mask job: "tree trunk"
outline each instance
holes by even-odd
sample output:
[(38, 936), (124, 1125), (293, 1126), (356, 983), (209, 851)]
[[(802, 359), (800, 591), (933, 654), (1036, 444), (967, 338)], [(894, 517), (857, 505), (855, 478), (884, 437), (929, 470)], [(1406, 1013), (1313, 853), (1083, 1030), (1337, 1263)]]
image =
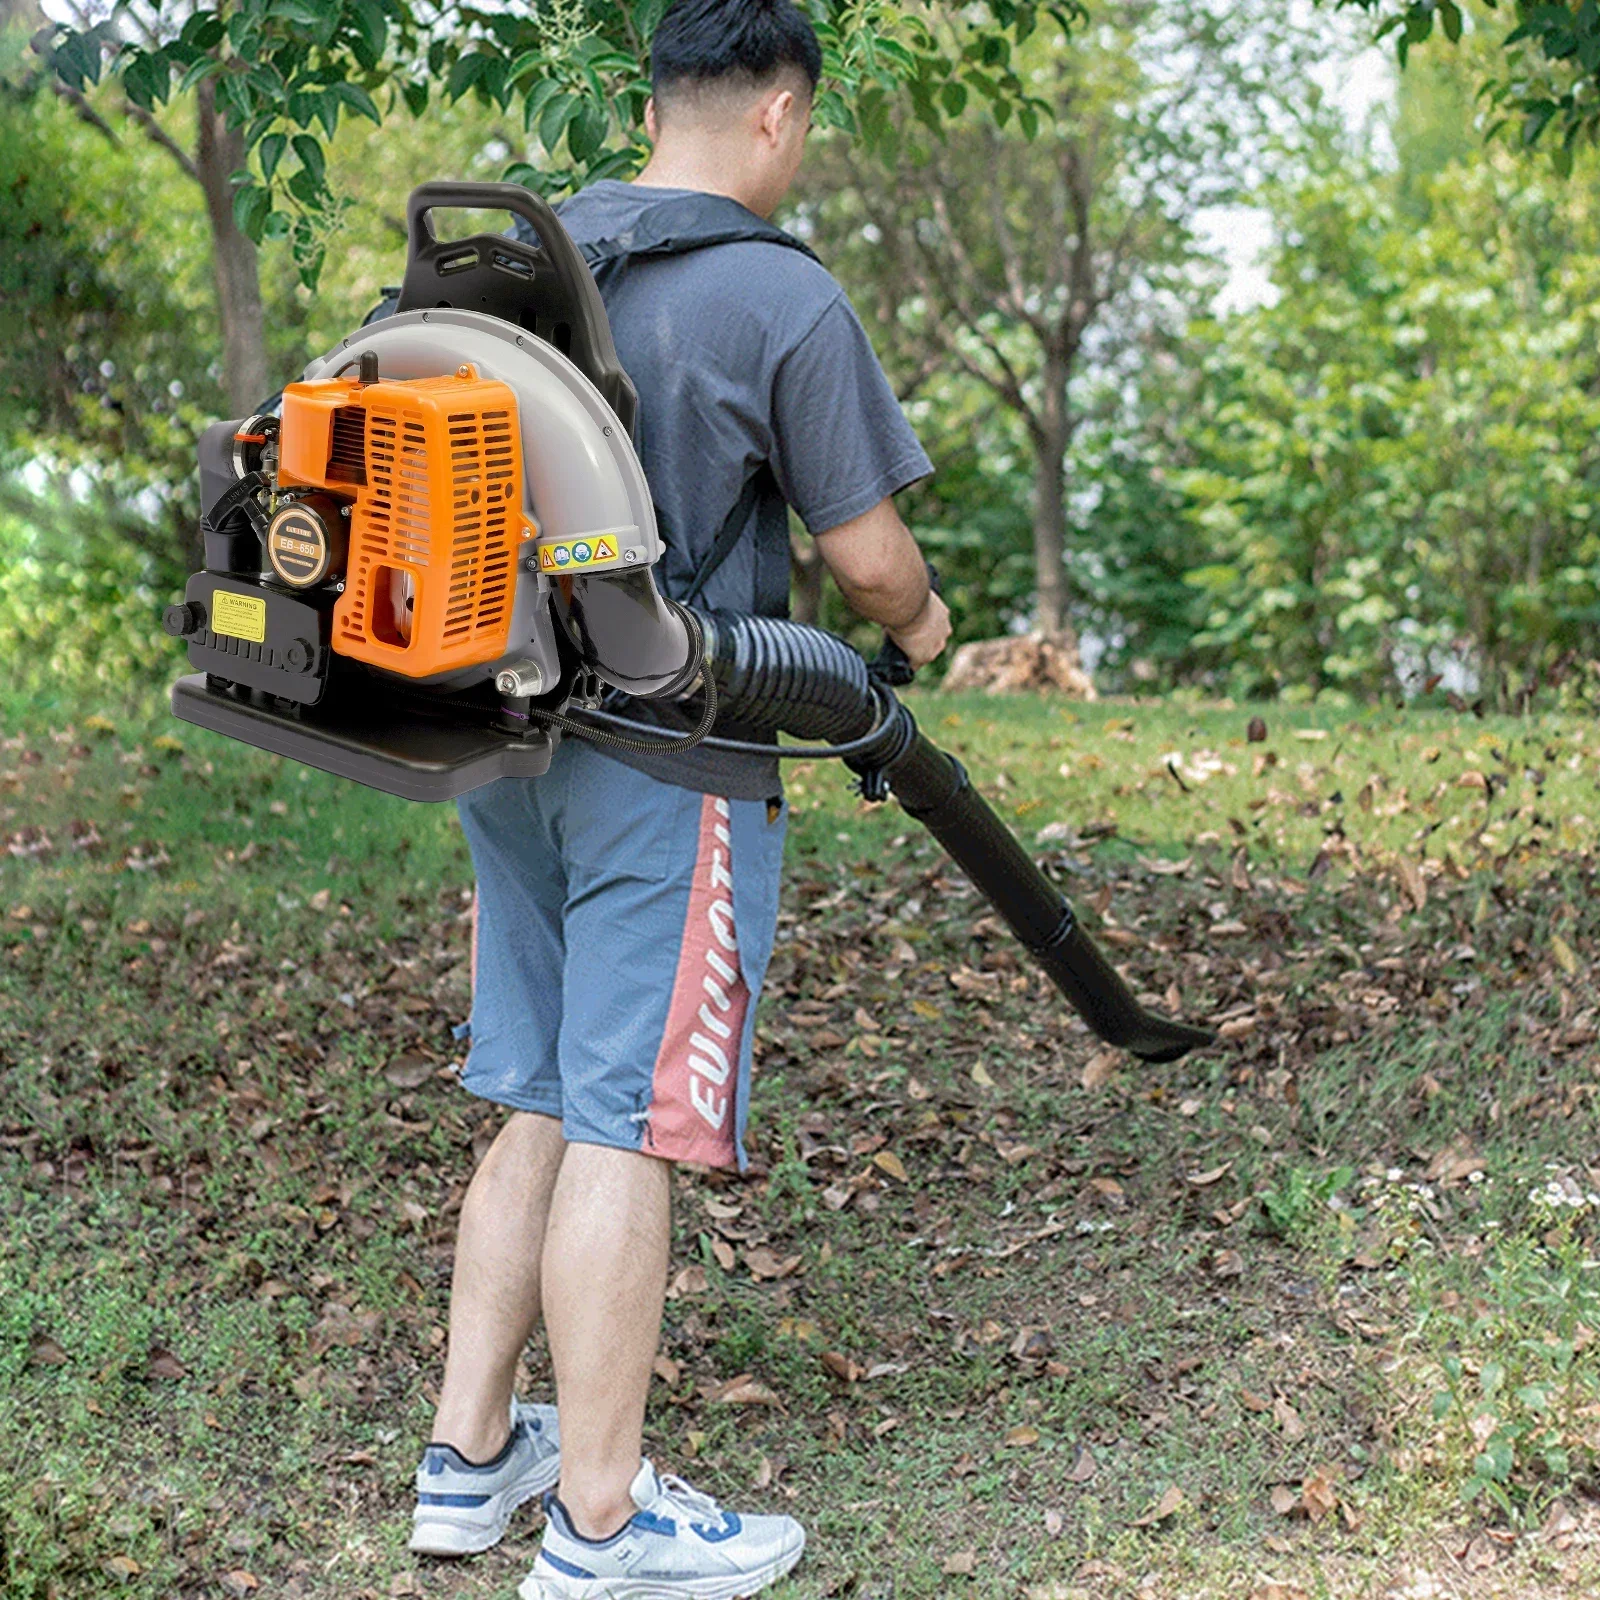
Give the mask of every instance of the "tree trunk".
[(825, 567), (821, 556), (814, 542), (801, 540), (791, 537), (792, 576), (791, 597), (791, 615), (795, 621), (814, 626), (820, 625)]
[(1071, 435), (1065, 396), (1067, 373), (1057, 361), (1047, 358), (1044, 374), (1044, 395), (1032, 434), (1037, 466), (1033, 521), (1034, 554), (1036, 571), (1036, 628), (1049, 636), (1069, 632), (1064, 564), (1065, 518), (1064, 459)]
[(256, 245), (235, 224), (233, 209), (234, 186), (230, 175), (245, 166), (246, 154), (240, 132), (229, 128), (216, 109), (214, 83), (208, 79), (199, 86), (197, 111), (199, 127), (196, 164), (210, 219), (218, 306), (222, 326), (224, 378), (230, 408), (235, 416), (246, 416), (268, 397), (273, 387), (269, 377)]

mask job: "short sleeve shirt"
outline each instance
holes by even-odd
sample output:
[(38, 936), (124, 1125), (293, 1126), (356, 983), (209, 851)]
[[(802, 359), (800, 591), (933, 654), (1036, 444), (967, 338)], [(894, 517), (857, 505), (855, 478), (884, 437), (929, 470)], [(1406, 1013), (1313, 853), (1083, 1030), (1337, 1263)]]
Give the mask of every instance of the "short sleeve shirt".
[[(770, 609), (788, 590), (788, 517), (791, 506), (811, 533), (836, 529), (932, 471), (931, 463), (907, 421), (844, 291), (820, 263), (801, 252), (767, 241), (737, 241), (678, 255), (628, 260), (609, 277), (604, 294), (618, 355), (639, 394), (638, 447), (669, 546), (656, 577), (667, 594), (680, 596), (755, 472), (761, 488), (746, 530), (696, 603), (731, 613)], [(739, 799), (765, 799), (780, 793), (777, 759), (702, 749), (667, 755), (600, 748), (622, 762), (680, 786)], [(625, 233), (648, 207), (687, 192), (608, 181), (593, 184), (560, 206), (561, 221), (580, 245)], [(673, 708), (650, 706), (664, 726), (681, 726)], [(638, 716), (646, 702), (633, 702), (628, 715)]]

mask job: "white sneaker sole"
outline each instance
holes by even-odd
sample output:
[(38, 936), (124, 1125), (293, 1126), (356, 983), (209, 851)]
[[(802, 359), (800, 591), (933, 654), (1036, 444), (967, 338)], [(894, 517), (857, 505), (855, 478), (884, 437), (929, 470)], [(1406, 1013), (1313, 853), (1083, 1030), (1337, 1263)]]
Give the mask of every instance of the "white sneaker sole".
[[(484, 1553), (501, 1541), (516, 1511), (554, 1485), (560, 1477), (560, 1462), (558, 1457), (536, 1475), (503, 1492), (492, 1507), (480, 1508), (476, 1517), (452, 1516), (432, 1508), (416, 1507), (409, 1549), (414, 1553), (444, 1557), (461, 1557)], [(487, 1512), (489, 1520), (481, 1520)]]
[(522, 1600), (742, 1600), (785, 1577), (801, 1560), (805, 1547), (803, 1539), (795, 1549), (750, 1572), (671, 1581), (630, 1578), (622, 1575), (581, 1580), (562, 1574), (531, 1572), (518, 1589)]

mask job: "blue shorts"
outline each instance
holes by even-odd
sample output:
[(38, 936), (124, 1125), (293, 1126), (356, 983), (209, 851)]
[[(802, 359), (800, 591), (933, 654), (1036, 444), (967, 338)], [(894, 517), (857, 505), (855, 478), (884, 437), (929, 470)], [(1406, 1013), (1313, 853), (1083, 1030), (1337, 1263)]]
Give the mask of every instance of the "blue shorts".
[(470, 1053), (461, 1080), (472, 1093), (496, 1104), (560, 1119), (566, 1138), (718, 1167), (743, 1165), (755, 1009), (774, 941), (786, 815), (781, 803), (728, 800), (659, 782), (570, 737), (560, 744), (549, 772), (536, 780), (504, 779), (464, 797), (458, 805), (477, 876)]

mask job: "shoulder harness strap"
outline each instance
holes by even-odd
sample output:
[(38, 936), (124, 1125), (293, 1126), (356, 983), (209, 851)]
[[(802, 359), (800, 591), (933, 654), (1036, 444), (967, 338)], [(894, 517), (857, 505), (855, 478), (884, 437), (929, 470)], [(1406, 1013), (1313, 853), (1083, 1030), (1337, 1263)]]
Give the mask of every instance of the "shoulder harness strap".
[[(646, 208), (628, 230), (609, 238), (585, 243), (579, 247), (602, 291), (622, 264), (633, 259), (657, 259), (688, 254), (719, 245), (742, 242), (766, 242), (797, 251), (815, 261), (817, 254), (799, 239), (729, 197), (693, 194), (674, 196)], [(720, 528), (681, 601), (693, 605), (736, 546), (760, 498), (763, 467), (759, 467), (746, 480), (738, 500)], [(671, 542), (669, 530), (662, 526), (663, 535)]]

